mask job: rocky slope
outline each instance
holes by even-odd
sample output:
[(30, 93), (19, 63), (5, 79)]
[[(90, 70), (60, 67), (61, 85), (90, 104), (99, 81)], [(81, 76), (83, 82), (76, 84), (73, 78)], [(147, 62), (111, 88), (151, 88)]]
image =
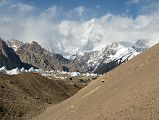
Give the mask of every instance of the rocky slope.
[(82, 88), (83, 86), (79, 84), (75, 84), (75, 82), (72, 82), (74, 78), (73, 77), (71, 82), (71, 79), (69, 84), (69, 80), (65, 82), (66, 81), (62, 80), (49, 79), (38, 74), (34, 73), (24, 73), (16, 75), (12, 75), (12, 76), (0, 73), (0, 119), (3, 120), (27, 120), (43, 111), (46, 107), (50, 105), (54, 105), (70, 97), (75, 94), (78, 90)]
[(159, 44), (158, 44), (142, 53), (126, 63), (121, 65), (120, 66), (105, 74), (96, 80), (91, 83), (71, 98), (55, 106), (51, 107), (41, 115), (32, 120), (54, 120), (52, 119), (62, 120), (107, 120), (105, 119), (112, 120), (157, 120), (159, 117), (159, 86)]
[(22, 67), (22, 63), (18, 55), (17, 56), (13, 49), (7, 46), (5, 40), (4, 42), (1, 38), (0, 40), (0, 67), (6, 66), (6, 68), (10, 70), (11, 69), (18, 67), (21, 68)]
[(23, 44), (24, 46), (24, 43), (20, 41), (15, 39), (10, 39), (12, 40), (6, 40), (7, 45), (12, 48), (15, 50), (13, 51), (17, 51)]

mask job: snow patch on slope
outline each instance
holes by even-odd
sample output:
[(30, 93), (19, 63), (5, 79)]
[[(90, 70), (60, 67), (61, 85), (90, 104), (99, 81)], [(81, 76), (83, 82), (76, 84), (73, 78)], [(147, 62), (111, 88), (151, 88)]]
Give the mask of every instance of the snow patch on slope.
[(32, 67), (28, 70), (26, 70), (22, 67), (21, 69), (17, 68), (11, 70), (7, 70), (5, 66), (4, 65), (1, 69), (0, 67), (0, 72), (5, 73), (3, 74), (14, 75), (19, 74), (23, 72), (39, 72), (39, 69), (35, 69)]
[(21, 69), (17, 68), (11, 70), (7, 70), (6, 67), (2, 66), (4, 67), (0, 68), (0, 72), (4, 73), (5, 74), (11, 75), (15, 75), (25, 72), (33, 72), (41, 74), (42, 76), (50, 78), (52, 76), (57, 79), (65, 79), (70, 76), (72, 77), (85, 76), (89, 76), (87, 77), (92, 76), (92, 77), (95, 76), (99, 76), (99, 75), (92, 73), (88, 73), (82, 74), (78, 72), (71, 72), (57, 71), (52, 70), (50, 71), (45, 71), (41, 69), (35, 69), (32, 67), (28, 70), (26, 70), (22, 67)]

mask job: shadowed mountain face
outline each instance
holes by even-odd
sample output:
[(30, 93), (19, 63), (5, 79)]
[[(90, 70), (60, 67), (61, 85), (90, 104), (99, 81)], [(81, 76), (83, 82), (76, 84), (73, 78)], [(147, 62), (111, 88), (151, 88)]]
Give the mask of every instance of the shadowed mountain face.
[(108, 72), (91, 83), (85, 88), (80, 91), (75, 95), (69, 99), (55, 106), (51, 107), (46, 111), (42, 114), (32, 120), (51, 120), (55, 119), (62, 120), (105, 120), (128, 120), (126, 119), (133, 120), (157, 120), (159, 117), (159, 76), (159, 44), (155, 45), (155, 46), (135, 57), (131, 60), (123, 64), (109, 72)]
[(18, 67), (21, 68), (22, 67), (22, 63), (18, 55), (17, 56), (13, 49), (7, 46), (5, 42), (1, 39), (0, 40), (0, 67), (6, 66), (6, 68), (10, 70), (11, 69)]

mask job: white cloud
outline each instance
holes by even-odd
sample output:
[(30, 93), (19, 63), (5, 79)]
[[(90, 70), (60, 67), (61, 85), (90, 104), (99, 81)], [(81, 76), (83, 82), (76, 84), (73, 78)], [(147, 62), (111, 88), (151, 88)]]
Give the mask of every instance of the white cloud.
[(84, 6), (80, 6), (76, 8), (75, 7), (74, 11), (77, 12), (78, 15), (81, 16), (84, 14), (85, 10)]
[(33, 6), (28, 4), (22, 3), (17, 3), (13, 4), (9, 7), (13, 10), (18, 10), (20, 12), (25, 13), (30, 12), (35, 8)]
[[(86, 13), (91, 12), (90, 9), (88, 9), (83, 6), (79, 6), (67, 12), (66, 15), (68, 18), (75, 18), (80, 19), (84, 17), (85, 17)], [(88, 15), (88, 14), (87, 13), (87, 15)]]
[[(73, 20), (66, 20), (56, 21), (55, 17), (60, 14), (61, 8), (57, 6), (53, 6), (43, 11), (37, 16), (29, 16), (26, 14), (22, 16), (20, 14), (19, 16), (15, 15), (13, 16), (8, 14), (4, 15), (0, 15), (1, 19), (0, 20), (0, 35), (2, 38), (9, 39), (13, 38), (21, 40), (27, 42), (36, 41), (40, 43), (40, 44), (48, 49), (54, 50), (54, 51), (62, 54), (67, 55), (74, 52), (79, 49), (82, 50), (89, 50), (96, 49), (100, 48), (109, 42), (116, 41), (124, 41), (133, 42), (139, 39), (146, 39), (151, 41), (152, 45), (159, 41), (159, 36), (158, 32), (159, 28), (159, 13), (157, 12), (146, 15), (139, 15), (134, 19), (130, 17), (126, 16), (114, 15), (109, 13), (99, 18), (93, 18), (89, 20), (85, 21)], [(13, 9), (13, 13), (17, 14), (15, 13), (16, 9)], [(23, 14), (23, 12), (20, 13)]]
[(41, 13), (41, 16), (44, 17), (49, 18), (47, 17), (54, 18), (62, 11), (62, 8), (63, 7), (54, 5), (50, 7), (45, 10)]

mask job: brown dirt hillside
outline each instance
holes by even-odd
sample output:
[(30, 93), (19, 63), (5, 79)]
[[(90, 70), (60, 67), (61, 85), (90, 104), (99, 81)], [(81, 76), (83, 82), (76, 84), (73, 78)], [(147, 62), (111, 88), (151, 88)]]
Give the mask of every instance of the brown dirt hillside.
[(64, 83), (66, 82), (52, 80), (41, 76), (39, 74), (33, 73), (25, 73), (17, 75), (11, 76), (0, 73), (0, 119), (3, 120), (16, 120), (27, 119), (27, 120), (43, 111), (45, 108), (51, 104), (56, 104), (68, 98), (77, 92), (80, 88), (76, 86), (69, 84)]
[(158, 44), (126, 63), (118, 67), (92, 82), (86, 87), (80, 91), (75, 95), (67, 100), (55, 106), (51, 107), (41, 115), (32, 120), (158, 120), (159, 118), (159, 44)]

